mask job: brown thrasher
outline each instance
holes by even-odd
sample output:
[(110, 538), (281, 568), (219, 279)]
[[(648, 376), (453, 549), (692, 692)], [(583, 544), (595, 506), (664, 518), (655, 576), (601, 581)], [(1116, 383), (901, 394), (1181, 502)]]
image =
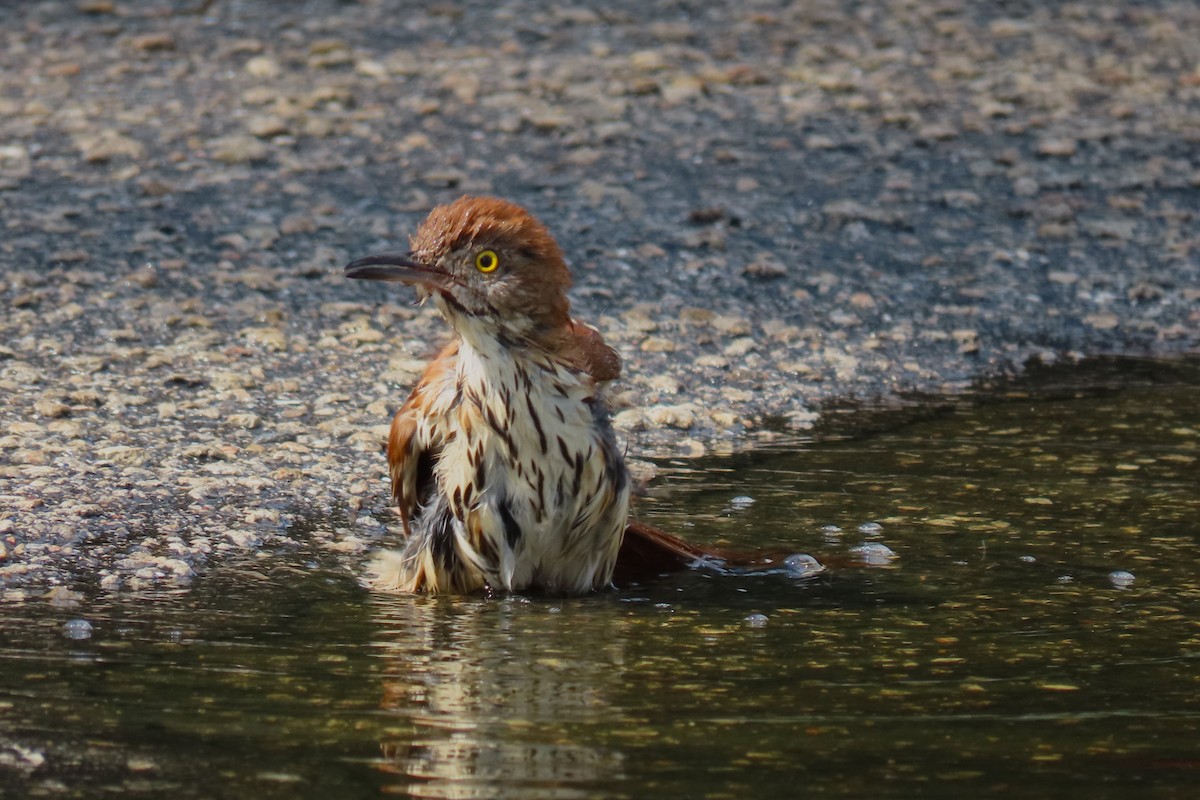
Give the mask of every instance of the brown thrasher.
[(431, 298), (457, 334), (430, 365), (392, 421), (388, 445), (391, 485), (407, 537), (402, 550), (376, 559), (375, 587), (400, 592), (465, 593), (486, 589), (580, 594), (610, 586), (615, 572), (626, 576), (684, 565), (710, 554), (660, 531), (628, 520), (630, 480), (598, 386), (619, 376), (621, 359), (596, 330), (572, 318), (566, 292), (572, 281), (561, 251), (545, 226), (519, 206), (499, 199), (467, 196), (433, 209), (411, 239), (410, 253), (367, 256), (344, 267), (347, 277), (414, 284), (422, 300)]

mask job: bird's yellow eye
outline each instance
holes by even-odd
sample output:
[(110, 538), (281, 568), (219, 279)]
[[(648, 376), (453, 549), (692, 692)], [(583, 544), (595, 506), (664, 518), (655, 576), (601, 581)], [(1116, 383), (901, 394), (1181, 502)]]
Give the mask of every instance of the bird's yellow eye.
[(499, 258), (495, 251), (491, 250), (483, 250), (478, 253), (475, 258), (475, 265), (480, 272), (486, 273), (490, 273), (496, 270), (500, 263)]

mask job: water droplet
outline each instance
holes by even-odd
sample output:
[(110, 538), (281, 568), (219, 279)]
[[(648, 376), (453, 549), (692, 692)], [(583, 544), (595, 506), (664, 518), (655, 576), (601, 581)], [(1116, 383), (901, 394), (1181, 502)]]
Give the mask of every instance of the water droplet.
[(745, 495), (733, 497), (729, 502), (730, 508), (736, 511), (744, 510), (753, 505), (757, 501), (753, 497)]
[(1123, 570), (1116, 570), (1109, 573), (1108, 578), (1111, 584), (1117, 588), (1129, 588), (1135, 581), (1135, 577), (1133, 573)]
[(744, 622), (750, 627), (759, 628), (764, 627), (768, 623), (769, 619), (765, 614), (759, 613), (752, 613), (744, 618)]
[(839, 541), (842, 534), (842, 529), (835, 525), (830, 524), (822, 526), (819, 530), (822, 534), (824, 541), (828, 543), (835, 543)]
[(864, 565), (873, 566), (884, 566), (898, 558), (897, 554), (883, 543), (864, 543), (864, 544), (851, 548), (850, 552), (860, 560)]
[(62, 630), (65, 637), (72, 639), (79, 640), (92, 638), (93, 632), (93, 625), (88, 621), (84, 619), (72, 619), (63, 624)]
[(869, 536), (880, 536), (883, 532), (883, 526), (876, 522), (866, 522), (859, 524), (858, 529), (859, 533)]
[(813, 556), (802, 553), (798, 553), (787, 556), (784, 560), (783, 563), (789, 575), (793, 577), (807, 577), (824, 571), (824, 567)]

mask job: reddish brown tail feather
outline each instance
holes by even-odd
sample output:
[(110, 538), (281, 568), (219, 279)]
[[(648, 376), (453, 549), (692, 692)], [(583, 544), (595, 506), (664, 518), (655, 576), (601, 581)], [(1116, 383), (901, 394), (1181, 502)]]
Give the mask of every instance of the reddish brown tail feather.
[(656, 528), (631, 519), (627, 525), (617, 559), (613, 581), (618, 584), (658, 574), (684, 569), (698, 561), (713, 556), (710, 552)]
[[(736, 571), (748, 570), (752, 571), (777, 568), (793, 553), (779, 550), (740, 551), (694, 544), (642, 522), (629, 520), (617, 559), (614, 581), (618, 586), (633, 580), (644, 579), (701, 565)], [(879, 567), (854, 556), (838, 553), (823, 553), (816, 556), (816, 570)]]
[(749, 553), (697, 545), (637, 520), (629, 520), (618, 556), (614, 580), (619, 585), (628, 581), (685, 569), (706, 562), (715, 566), (739, 568), (764, 568), (778, 563), (789, 554), (763, 551)]

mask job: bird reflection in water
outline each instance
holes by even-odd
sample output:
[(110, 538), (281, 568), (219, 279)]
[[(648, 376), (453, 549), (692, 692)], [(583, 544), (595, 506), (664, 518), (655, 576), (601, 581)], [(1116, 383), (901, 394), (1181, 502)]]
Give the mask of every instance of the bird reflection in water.
[[(385, 787), (385, 792), (435, 798), (520, 798), (589, 796), (620, 779), (623, 769), (622, 752), (602, 740), (614, 717), (623, 716), (613, 707), (625, 670), (624, 645), (617, 621), (611, 614), (589, 615), (587, 631), (567, 631), (580, 625), (578, 616), (559, 613), (558, 602), (514, 597), (487, 599), (375, 595), (371, 601), (379, 624), (382, 655), (385, 659), (383, 708), (411, 724), (411, 734), (382, 742), (381, 768), (400, 780)], [(544, 642), (587, 642), (569, 651), (545, 648)]]

